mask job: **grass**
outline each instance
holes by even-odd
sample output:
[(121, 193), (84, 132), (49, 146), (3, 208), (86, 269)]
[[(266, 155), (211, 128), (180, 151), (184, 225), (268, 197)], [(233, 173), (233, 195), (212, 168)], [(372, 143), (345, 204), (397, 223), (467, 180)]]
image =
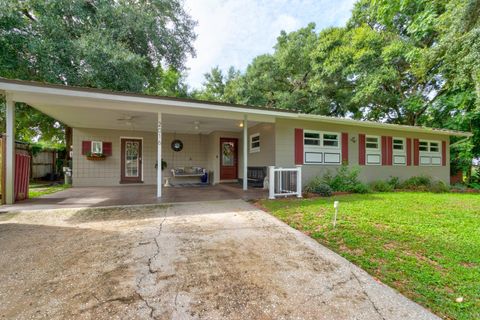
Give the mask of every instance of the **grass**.
[[(445, 194), (397, 192), (360, 195), (349, 195), (326, 198), (320, 198), (297, 200), (265, 200), (258, 204), (291, 226), (302, 231), (365, 270), (372, 275), (443, 318), (452, 319), (480, 319), (480, 195), (470, 194)], [(332, 225), (334, 200), (341, 201), (336, 229)], [(463, 302), (456, 302), (462, 296)]]
[(36, 198), (45, 195), (53, 193), (64, 190), (70, 187), (70, 185), (60, 184), (51, 185), (41, 184), (35, 184), (31, 183), (29, 187), (29, 198)]

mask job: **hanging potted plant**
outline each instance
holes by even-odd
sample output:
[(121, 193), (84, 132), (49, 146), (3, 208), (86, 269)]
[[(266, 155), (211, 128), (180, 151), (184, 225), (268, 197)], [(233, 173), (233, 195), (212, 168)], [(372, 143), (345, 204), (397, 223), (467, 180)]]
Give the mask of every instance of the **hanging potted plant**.
[(95, 161), (104, 160), (106, 159), (106, 155), (102, 153), (95, 153), (89, 152), (86, 154), (87, 160)]

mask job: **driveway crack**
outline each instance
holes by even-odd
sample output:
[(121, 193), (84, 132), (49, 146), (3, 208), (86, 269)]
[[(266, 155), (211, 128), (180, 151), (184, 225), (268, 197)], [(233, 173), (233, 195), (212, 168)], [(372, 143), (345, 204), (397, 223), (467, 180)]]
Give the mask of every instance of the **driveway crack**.
[(376, 313), (380, 316), (382, 320), (386, 320), (386, 319), (383, 315), (379, 309), (373, 301), (369, 295), (366, 291), (362, 283), (355, 273), (353, 272), (351, 272), (351, 273), (358, 283), (363, 293), (370, 303), (374, 309)]
[[(153, 255), (149, 257), (147, 262), (148, 272), (151, 274), (155, 274), (160, 270), (156, 270), (153, 266), (153, 263), (160, 254), (160, 246), (158, 240), (161, 234), (163, 226), (166, 220), (168, 215), (169, 207), (167, 207), (164, 215), (158, 227), (158, 229), (155, 235), (152, 239), (155, 244), (155, 251)], [(156, 308), (148, 301), (148, 297), (141, 294), (141, 285), (147, 275), (144, 274), (137, 283), (137, 292), (139, 299), (143, 301), (146, 306), (150, 311), (149, 315), (151, 319), (155, 319), (155, 315), (154, 315)]]

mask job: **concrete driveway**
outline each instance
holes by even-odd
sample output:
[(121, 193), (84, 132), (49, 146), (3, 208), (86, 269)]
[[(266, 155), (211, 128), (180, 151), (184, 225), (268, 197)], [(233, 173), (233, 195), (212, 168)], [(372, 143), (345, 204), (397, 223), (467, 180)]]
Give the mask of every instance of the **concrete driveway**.
[(433, 314), (382, 284), (344, 259), (264, 212), (241, 200), (176, 204), (171, 205), (99, 209), (69, 209), (6, 214), (0, 215), (0, 253), (0, 318), (11, 319), (41, 318), (56, 319), (70, 318), (121, 319), (370, 319), (438, 319)]

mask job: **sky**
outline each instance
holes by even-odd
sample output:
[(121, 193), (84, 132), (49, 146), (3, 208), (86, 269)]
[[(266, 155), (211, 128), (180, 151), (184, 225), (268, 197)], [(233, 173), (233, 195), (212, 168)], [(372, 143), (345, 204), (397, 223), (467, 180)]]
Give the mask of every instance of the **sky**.
[(296, 1), (278, 0), (185, 0), (185, 7), (189, 13), (198, 23), (195, 29), (197, 36), (194, 46), (196, 51), (196, 58), (190, 58), (187, 62), (188, 73), (187, 82), (191, 88), (200, 88), (204, 78), (203, 74), (210, 71), (214, 67), (218, 65), (222, 70), (227, 70), (231, 65), (243, 72), (255, 56), (266, 53), (272, 53), (277, 38), (282, 30), (289, 32), (304, 27), (311, 22), (315, 22), (317, 30), (332, 26), (343, 26), (351, 15), (351, 11), (356, 0), (300, 0)]

